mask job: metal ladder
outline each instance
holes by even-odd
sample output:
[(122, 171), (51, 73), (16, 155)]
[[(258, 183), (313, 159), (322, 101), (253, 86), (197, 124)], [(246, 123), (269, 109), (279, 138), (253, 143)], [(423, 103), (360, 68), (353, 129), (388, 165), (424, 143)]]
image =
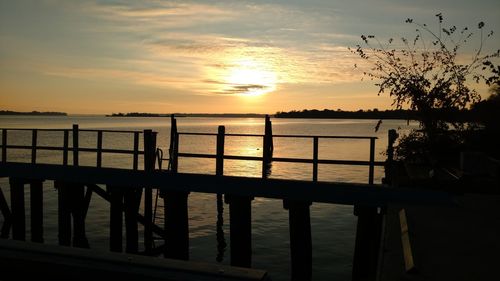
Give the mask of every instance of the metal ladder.
[[(163, 199), (163, 195), (160, 189), (155, 189), (156, 194), (155, 195), (153, 211), (153, 224), (157, 224), (162, 225), (164, 224), (164, 214), (159, 215), (158, 209), (164, 209), (164, 203), (162, 199)], [(168, 163), (166, 171), (170, 171), (171, 169), (171, 165), (170, 158), (163, 158), (163, 150), (159, 148), (157, 148), (156, 153), (157, 162), (159, 171), (162, 171), (162, 165), (163, 161), (168, 161)], [(165, 238), (158, 236), (154, 236), (153, 239), (153, 246), (156, 247), (155, 242), (157, 240), (162, 240)]]

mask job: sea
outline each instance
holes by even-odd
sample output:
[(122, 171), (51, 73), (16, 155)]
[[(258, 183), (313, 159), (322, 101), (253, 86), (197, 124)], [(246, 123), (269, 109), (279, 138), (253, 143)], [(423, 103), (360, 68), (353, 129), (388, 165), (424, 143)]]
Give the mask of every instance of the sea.
[[(313, 280), (351, 280), (352, 263), (357, 222), (352, 206), (320, 203), (313, 203), (311, 207), (311, 221), (313, 252)], [(252, 202), (252, 267), (267, 270), (273, 280), (289, 280), (290, 268), (288, 216), (281, 200), (262, 198), (255, 198)], [(53, 116), (0, 116), (0, 128), (71, 129), (73, 124), (78, 124), (80, 129), (125, 130), (141, 131), (148, 129), (158, 132), (157, 144), (167, 155), (170, 139), (170, 118), (160, 117)], [(384, 162), (388, 129), (397, 129), (401, 133), (417, 127), (417, 123), (404, 120), (384, 120), (376, 132), (375, 128), (379, 120), (351, 119), (297, 119), (271, 118), (274, 135), (364, 136), (376, 137), (375, 160)], [(216, 227), (217, 219), (216, 194), (190, 193), (188, 201), (189, 211), (190, 260), (216, 263), (217, 250)], [(178, 132), (217, 133), (218, 126), (224, 125), (227, 134), (264, 134), (264, 118), (232, 118), (179, 117), (177, 121)], [(86, 231), (91, 249), (109, 250), (109, 203), (94, 193), (86, 219)], [(357, 139), (319, 139), (319, 159), (352, 160), (369, 160), (369, 140)], [(320, 164), (318, 170), (318, 181), (368, 183), (368, 167)], [(57, 244), (57, 193), (52, 182), (46, 181), (44, 185), (44, 236), (46, 244)], [(274, 137), (274, 157), (301, 158), (312, 159), (313, 149), (312, 138), (286, 138)], [(225, 138), (225, 155), (262, 156), (262, 137), (231, 137)], [(272, 162), (270, 178), (306, 180), (312, 180), (312, 165), (308, 164)], [(216, 136), (180, 135), (179, 152), (216, 154)], [(224, 175), (260, 177), (262, 168), (260, 161), (224, 160)], [(215, 159), (179, 158), (179, 173), (215, 174)], [(133, 135), (125, 133), (103, 133), (103, 148), (133, 149)], [(132, 168), (132, 156), (104, 153), (102, 161), (104, 167)], [(63, 146), (63, 132), (38, 131), (38, 145)], [(31, 131), (8, 131), (8, 143), (14, 145), (31, 145)], [(62, 153), (56, 151), (37, 151), (37, 163), (62, 164)], [(8, 162), (30, 162), (32, 152), (28, 150), (9, 149)], [(96, 133), (82, 131), (79, 136), (80, 147), (96, 148)], [(84, 166), (95, 166), (97, 154), (80, 152), (79, 163)], [(223, 232), (229, 246), (229, 207), (225, 204)], [(10, 197), (8, 178), (0, 178), (0, 187), (9, 203)], [(380, 183), (384, 175), (383, 167), (375, 167), (375, 183)], [(228, 247), (224, 252), (222, 264), (230, 264), (230, 251)], [(29, 220), (29, 188), (25, 193), (27, 222)], [(166, 168), (168, 163), (163, 163), (162, 168)], [(142, 167), (142, 157), (138, 163)], [(4, 219), (0, 215), (0, 224)], [(29, 223), (27, 229), (29, 235)]]

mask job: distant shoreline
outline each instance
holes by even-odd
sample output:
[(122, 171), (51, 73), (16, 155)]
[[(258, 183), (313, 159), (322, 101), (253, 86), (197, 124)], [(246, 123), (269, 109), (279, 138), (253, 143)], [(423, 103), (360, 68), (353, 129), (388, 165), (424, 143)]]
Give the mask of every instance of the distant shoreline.
[(68, 116), (68, 114), (64, 112), (41, 112), (37, 111), (25, 112), (21, 112), (4, 110), (0, 110), (0, 115), (3, 116)]
[(131, 113), (114, 113), (110, 115), (104, 115), (107, 117), (170, 117), (173, 115), (176, 117), (216, 117), (239, 118), (262, 118), (266, 116), (266, 114), (260, 114), (250, 113), (246, 114), (244, 113), (240, 114), (236, 113), (223, 113), (219, 114), (205, 113), (179, 113), (169, 114), (147, 113), (140, 113), (135, 112)]

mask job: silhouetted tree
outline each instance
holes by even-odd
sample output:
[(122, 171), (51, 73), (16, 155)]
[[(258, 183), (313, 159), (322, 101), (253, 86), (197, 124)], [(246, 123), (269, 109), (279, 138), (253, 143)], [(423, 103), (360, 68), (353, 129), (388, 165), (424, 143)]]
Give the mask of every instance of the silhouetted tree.
[[(465, 27), (459, 30), (456, 26), (443, 27), (443, 17), (440, 12), (436, 17), (439, 24), (438, 30), (433, 30), (425, 24), (418, 23), (411, 19), (407, 19), (406, 23), (416, 27), (414, 36), (409, 39), (404, 37), (399, 40), (388, 39), (387, 43), (382, 43), (373, 35), (362, 35), (363, 45), (357, 45), (355, 49), (349, 49), (370, 64), (370, 68), (363, 73), (371, 79), (377, 81), (375, 85), (379, 87), (379, 95), (387, 91), (393, 99), (393, 105), (397, 109), (408, 108), (415, 111), (421, 127), (421, 135), (418, 141), (424, 141), (432, 146), (439, 132), (449, 129), (451, 123), (455, 129), (461, 130), (466, 127), (461, 123), (441, 119), (446, 112), (461, 112), (471, 104), (481, 100), (479, 93), (471, 87), (469, 82), (484, 83), (491, 85), (498, 83), (498, 70), (493, 63), (500, 55), (500, 49), (485, 55), (483, 47), (487, 38), (493, 36), (493, 30), (485, 34), (485, 22), (479, 22), (476, 30), (479, 34), (477, 48), (469, 61), (464, 63), (460, 54), (469, 41), (474, 39), (474, 32)], [(412, 133), (402, 137), (416, 139), (416, 133)], [(487, 74), (489, 68), (492, 75)]]

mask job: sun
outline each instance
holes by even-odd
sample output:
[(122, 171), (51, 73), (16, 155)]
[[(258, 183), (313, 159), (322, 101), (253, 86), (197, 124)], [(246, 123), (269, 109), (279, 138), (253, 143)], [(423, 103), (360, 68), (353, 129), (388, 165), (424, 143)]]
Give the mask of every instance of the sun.
[(253, 60), (245, 59), (232, 64), (232, 65), (224, 76), (224, 81), (225, 85), (223, 91), (225, 92), (237, 94), (243, 96), (249, 96), (253, 97), (262, 95), (276, 90), (276, 85), (277, 81), (276, 74), (262, 63), (259, 63)]

